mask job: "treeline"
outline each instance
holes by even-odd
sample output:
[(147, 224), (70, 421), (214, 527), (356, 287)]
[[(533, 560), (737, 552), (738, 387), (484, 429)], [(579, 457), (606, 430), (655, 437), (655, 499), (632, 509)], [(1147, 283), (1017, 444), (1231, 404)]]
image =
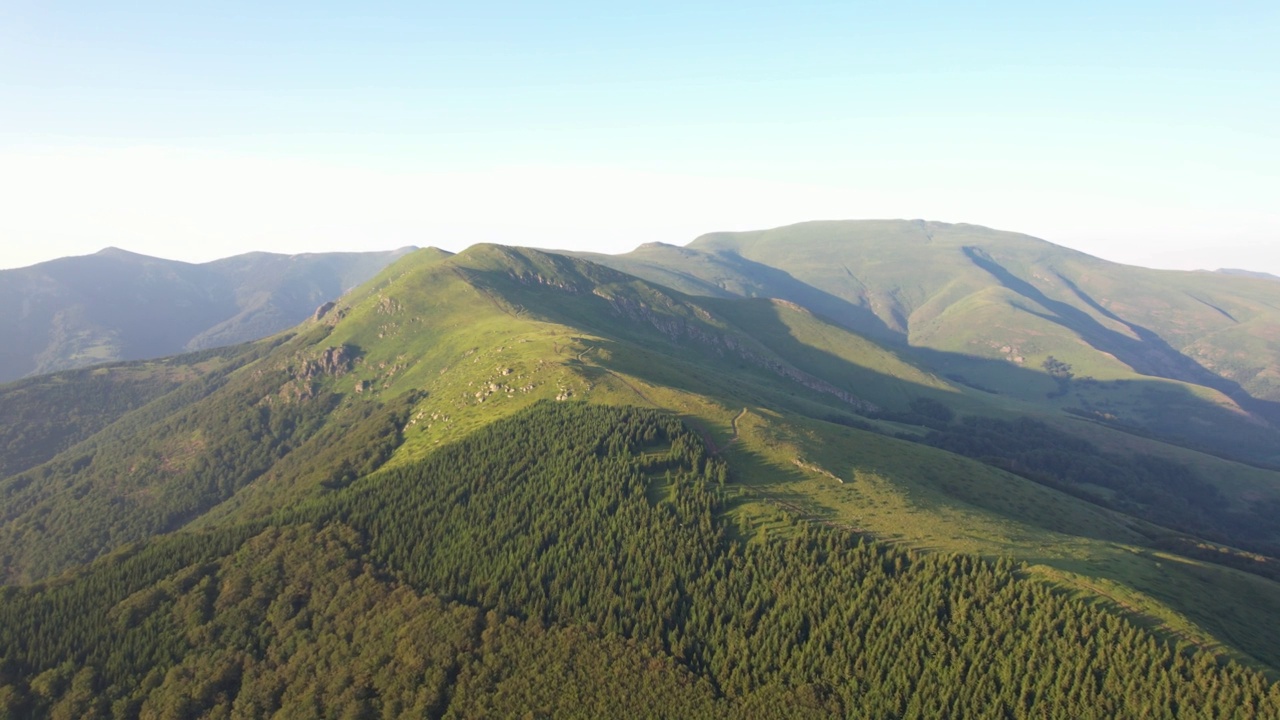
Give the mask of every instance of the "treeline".
[(822, 526), (794, 521), (790, 537), (736, 541), (723, 511), (726, 469), (680, 421), (650, 410), (543, 402), (410, 466), (377, 473), (250, 527), (167, 537), (101, 562), (71, 580), (26, 589), (6, 588), (0, 598), (0, 706), (13, 716), (116, 717), (307, 717), (652, 716), (782, 716), (1115, 718), (1120, 717), (1280, 717), (1280, 689), (1258, 673), (1192, 648), (1176, 646), (1115, 615), (1022, 577), (1013, 563), (958, 555), (918, 555)]

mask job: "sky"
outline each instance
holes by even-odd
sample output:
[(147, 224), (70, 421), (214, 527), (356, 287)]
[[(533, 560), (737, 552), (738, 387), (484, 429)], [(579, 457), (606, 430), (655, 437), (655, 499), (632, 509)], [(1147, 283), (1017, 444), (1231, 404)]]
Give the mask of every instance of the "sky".
[(0, 1), (0, 268), (115, 247), (197, 263), (253, 250), (289, 253), (433, 246), (454, 250), (485, 242), (618, 253), (653, 240), (683, 245), (704, 232), (757, 229), (814, 219), (901, 218), (973, 223), (1026, 233), (1118, 262), (1173, 269), (1241, 268), (1280, 273), (1280, 2), (913, 3), (909, 2), (487, 2), (78, 2)]

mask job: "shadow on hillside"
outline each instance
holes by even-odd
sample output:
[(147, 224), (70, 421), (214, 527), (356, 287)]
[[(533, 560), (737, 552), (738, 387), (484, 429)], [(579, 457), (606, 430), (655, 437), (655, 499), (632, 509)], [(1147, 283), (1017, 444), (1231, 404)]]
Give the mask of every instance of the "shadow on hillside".
[[(1268, 581), (1208, 565), (1202, 566), (1162, 557), (1150, 551), (1122, 552), (1116, 557), (1085, 560), (1056, 557), (1026, 557), (1027, 564), (1045, 566), (1083, 577), (1110, 577), (1134, 588), (1174, 608), (1212, 636), (1229, 644), (1273, 674), (1280, 665), (1280, 628), (1265, 620), (1280, 611), (1280, 598), (1271, 592)], [(1123, 598), (1108, 594), (1103, 587), (1089, 587), (1093, 594), (1085, 595), (1082, 600), (1128, 618), (1168, 641), (1176, 642), (1190, 639), (1175, 628), (1170, 628), (1159, 619), (1141, 614)], [(1230, 609), (1222, 604), (1216, 593), (1224, 593), (1230, 597)]]
[(1006, 288), (1048, 310), (1048, 314), (1027, 310), (1039, 317), (1076, 333), (1097, 350), (1110, 354), (1142, 374), (1197, 384), (1222, 392), (1248, 411), (1257, 414), (1273, 424), (1280, 423), (1280, 403), (1254, 398), (1237, 383), (1216, 374), (1174, 348), (1154, 332), (1140, 325), (1128, 322), (1106, 309), (1068, 279), (1059, 274), (1059, 278), (1079, 300), (1103, 316), (1127, 328), (1135, 337), (1107, 328), (1086, 312), (1067, 303), (1051, 299), (1034, 286), (1014, 275), (979, 248), (966, 247), (963, 252), (976, 265), (990, 274)]
[(772, 298), (792, 302), (828, 318), (840, 318), (840, 324), (855, 332), (897, 345), (905, 344), (906, 338), (903, 332), (891, 328), (868, 307), (854, 303), (800, 281), (783, 270), (747, 259), (735, 254), (720, 254), (725, 263), (740, 272), (746, 277), (762, 281), (748, 293), (750, 297)]
[[(1158, 380), (1129, 380), (1101, 381), (1082, 379), (1069, 382), (1066, 393), (1039, 408), (1045, 413), (1061, 412), (1139, 437), (1172, 443), (1220, 457), (1270, 469), (1280, 466), (1280, 432), (1231, 409), (1199, 397), (1186, 387)], [(982, 379), (995, 373), (1010, 379), (1007, 386), (1025, 388), (1014, 399), (1033, 400), (1062, 392), (1047, 374), (1008, 362), (923, 348), (912, 348), (909, 354), (954, 383), (1000, 398), (1001, 393), (985, 385)]]
[[(599, 381), (607, 374), (633, 377), (652, 385), (710, 397), (731, 408), (746, 405), (868, 428), (864, 407), (849, 401), (876, 386), (893, 385), (900, 389), (901, 403), (882, 410), (905, 414), (914, 398), (929, 398), (952, 403), (962, 411), (1007, 414), (1018, 407), (977, 389), (967, 389), (961, 394), (919, 384), (855, 364), (839, 356), (799, 342), (775, 307), (758, 300), (720, 301), (754, 303), (759, 309), (734, 314), (737, 322), (716, 316), (723, 326), (707, 321), (707, 309), (716, 306), (665, 288), (656, 294), (642, 288), (632, 295), (598, 294), (586, 288), (517, 283), (507, 273), (495, 272), (486, 278), (477, 273), (472, 280), (483, 280), (524, 316), (579, 328), (594, 337), (589, 344), (598, 349), (570, 363)], [(1222, 429), (1220, 433), (1198, 439), (1214, 441), (1210, 450), (1226, 455), (1260, 454), (1260, 447), (1275, 448), (1276, 435), (1192, 394), (1186, 388), (1155, 380), (1082, 384), (1056, 400), (1059, 405), (1040, 401), (1046, 414), (1063, 403), (1080, 402), (1079, 414), (1088, 415), (1090, 407), (1112, 393), (1126, 402), (1150, 405), (1148, 435), (1158, 430), (1181, 431), (1192, 437), (1200, 426)], [(1002, 361), (934, 351), (899, 351), (922, 360), (945, 376), (948, 369), (1012, 378), (1006, 386), (1028, 385), (1027, 397), (1042, 397), (1058, 385), (1047, 374)], [(1007, 499), (947, 487), (948, 478), (941, 478), (936, 488), (944, 495), (1034, 528), (1063, 532), (1053, 521), (1015, 513)], [(792, 512), (811, 521), (836, 524), (841, 520), (830, 509), (815, 505), (812, 498), (792, 497), (780, 472), (783, 488), (766, 487), (777, 507), (796, 506)], [(1174, 592), (1163, 598), (1176, 611), (1190, 615), (1205, 602), (1231, 604), (1231, 589), (1207, 585), (1193, 597)], [(1085, 525), (1071, 528), (1075, 536), (1110, 542), (1105, 529)], [(1103, 568), (1080, 566), (1088, 576), (1127, 580)], [(734, 447), (730, 454), (748, 463), (765, 461), (745, 448)], [(1228, 443), (1227, 437), (1243, 437), (1250, 428), (1259, 444)], [(760, 362), (761, 345), (770, 354), (767, 362)], [(1227, 634), (1221, 625), (1206, 624), (1207, 628)], [(1063, 493), (1064, 501), (1088, 502)], [(804, 383), (806, 377), (821, 378), (822, 383)], [(635, 388), (643, 402), (645, 389)]]
[[(500, 270), (472, 270), (469, 274), (503, 310), (584, 329), (605, 338), (635, 343), (651, 352), (683, 357), (699, 366), (680, 373), (667, 372), (660, 362), (613, 368), (629, 352), (624, 346), (610, 350), (615, 361), (600, 361), (608, 368), (692, 392), (707, 392), (707, 385), (754, 376), (755, 383), (730, 382), (721, 393), (731, 405), (739, 403), (742, 391), (757, 394), (762, 387), (772, 389), (769, 402), (808, 415), (787, 396), (802, 396), (830, 407), (833, 414), (863, 412), (830, 393), (818, 392), (751, 357), (742, 344), (698, 317), (718, 303), (764, 303), (759, 299), (698, 299), (656, 284), (643, 283), (654, 291), (649, 296), (620, 287), (612, 299), (586, 289), (595, 285), (588, 277), (565, 277), (565, 284), (529, 283)], [(913, 360), (942, 377), (973, 390), (957, 410), (980, 412), (984, 397), (1015, 388), (1014, 400), (1038, 404), (1041, 412), (1063, 411), (1135, 435), (1163, 440), (1251, 464), (1271, 467), (1280, 462), (1280, 433), (1234, 411), (1194, 395), (1188, 388), (1159, 380), (1072, 380), (1065, 389), (1046, 373), (1006, 361), (924, 348), (887, 345), (886, 349)], [(737, 323), (726, 321), (790, 365), (855, 396), (886, 396), (867, 388), (895, 386), (899, 404), (884, 409), (903, 412), (912, 398), (927, 397), (954, 404), (955, 394), (922, 386), (854, 364), (841, 357), (799, 342), (775, 312), (745, 312)], [(1065, 326), (1092, 340), (1099, 349), (1154, 372), (1204, 378), (1209, 372), (1162, 342), (1156, 359), (1135, 340), (1101, 326), (1080, 309), (1048, 298), (991, 262), (977, 257), (977, 261), (1016, 291), (1076, 324)], [(800, 293), (801, 282), (778, 270), (778, 282), (795, 283), (798, 298), (820, 298), (832, 308), (856, 307), (816, 289), (813, 296)], [(1237, 384), (1213, 376), (1222, 388), (1246, 396)], [(813, 313), (838, 331), (847, 331), (848, 325)], [(983, 377), (1000, 377), (999, 388), (985, 387)], [(1045, 318), (1063, 325), (1066, 320), (1045, 314)], [(1254, 399), (1253, 404), (1273, 407), (1277, 404)], [(882, 332), (892, 332), (876, 319)]]

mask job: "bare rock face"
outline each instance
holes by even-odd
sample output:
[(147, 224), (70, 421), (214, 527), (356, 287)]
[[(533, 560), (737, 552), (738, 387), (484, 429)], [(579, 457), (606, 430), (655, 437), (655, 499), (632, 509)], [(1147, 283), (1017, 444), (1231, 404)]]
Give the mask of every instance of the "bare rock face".
[(335, 307), (337, 303), (330, 301), (319, 306), (314, 313), (312, 317), (313, 322), (321, 319)]
[[(354, 345), (344, 345), (325, 348), (316, 356), (304, 359), (296, 356), (284, 368), (287, 379), (279, 389), (278, 397), (285, 402), (305, 401), (316, 397), (323, 385), (321, 381), (324, 377), (340, 377), (351, 370), (361, 353), (360, 348)], [(361, 387), (357, 385), (357, 392), (363, 392), (368, 386)]]
[(540, 285), (555, 288), (571, 294), (580, 294), (579, 288), (575, 285), (562, 279), (545, 277), (541, 273), (523, 272), (519, 273), (512, 271), (508, 273), (509, 277), (524, 285), (529, 286)]
[(339, 377), (349, 371), (357, 355), (357, 351), (354, 347), (343, 345), (324, 349), (318, 357), (304, 361), (299, 369), (293, 374), (296, 379), (310, 380), (325, 376)]

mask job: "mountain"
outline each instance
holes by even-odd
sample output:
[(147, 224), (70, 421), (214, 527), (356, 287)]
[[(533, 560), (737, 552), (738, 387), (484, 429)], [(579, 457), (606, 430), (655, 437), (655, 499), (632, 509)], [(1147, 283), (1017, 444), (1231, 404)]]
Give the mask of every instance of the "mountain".
[[(410, 253), (315, 317), (269, 340), (166, 359), (59, 373), (0, 386), (0, 572), (0, 710), (19, 716), (120, 717), (315, 715), (450, 717), (532, 715), (1176, 717), (1195, 707), (1212, 716), (1280, 714), (1279, 471), (1230, 459), (1151, 431), (1070, 411), (1050, 397), (1062, 378), (1009, 360), (972, 362), (990, 374), (957, 378), (939, 370), (947, 355), (887, 330), (856, 332), (876, 311), (840, 316), (840, 297), (792, 274), (698, 248), (661, 283), (576, 256), (483, 244), (454, 255), (430, 249)], [(1174, 428), (1223, 411), (1269, 433), (1264, 419), (1193, 393), (1182, 400)], [(1133, 373), (1125, 392), (1142, 398), (1174, 381)], [(680, 249), (642, 248), (662, 259)]]
[(64, 258), (25, 268), (0, 271), (0, 331), (7, 340), (0, 352), (0, 381), (110, 361), (144, 359), (258, 339), (292, 327), (324, 304), (363, 282), (412, 248), (387, 252), (284, 255), (252, 253), (203, 264), (191, 264), (148, 257), (110, 247), (94, 255)]
[(1280, 417), (1280, 285), (1262, 280), (1207, 273), (1151, 270), (1112, 263), (1027, 236), (975, 226), (916, 221), (835, 221), (806, 223), (764, 231), (704, 235), (683, 248), (653, 243), (621, 256), (579, 255), (689, 293), (718, 297), (769, 297), (789, 300), (861, 334), (908, 350), (912, 358), (952, 380), (1025, 402), (1135, 428), (1253, 462), (1280, 463), (1275, 429)]
[(1232, 269), (1224, 268), (1216, 271), (1217, 273), (1235, 276), (1248, 277), (1260, 279), (1275, 280), (1280, 280), (1280, 276), (1270, 273), (1246, 270), (1242, 269)]

